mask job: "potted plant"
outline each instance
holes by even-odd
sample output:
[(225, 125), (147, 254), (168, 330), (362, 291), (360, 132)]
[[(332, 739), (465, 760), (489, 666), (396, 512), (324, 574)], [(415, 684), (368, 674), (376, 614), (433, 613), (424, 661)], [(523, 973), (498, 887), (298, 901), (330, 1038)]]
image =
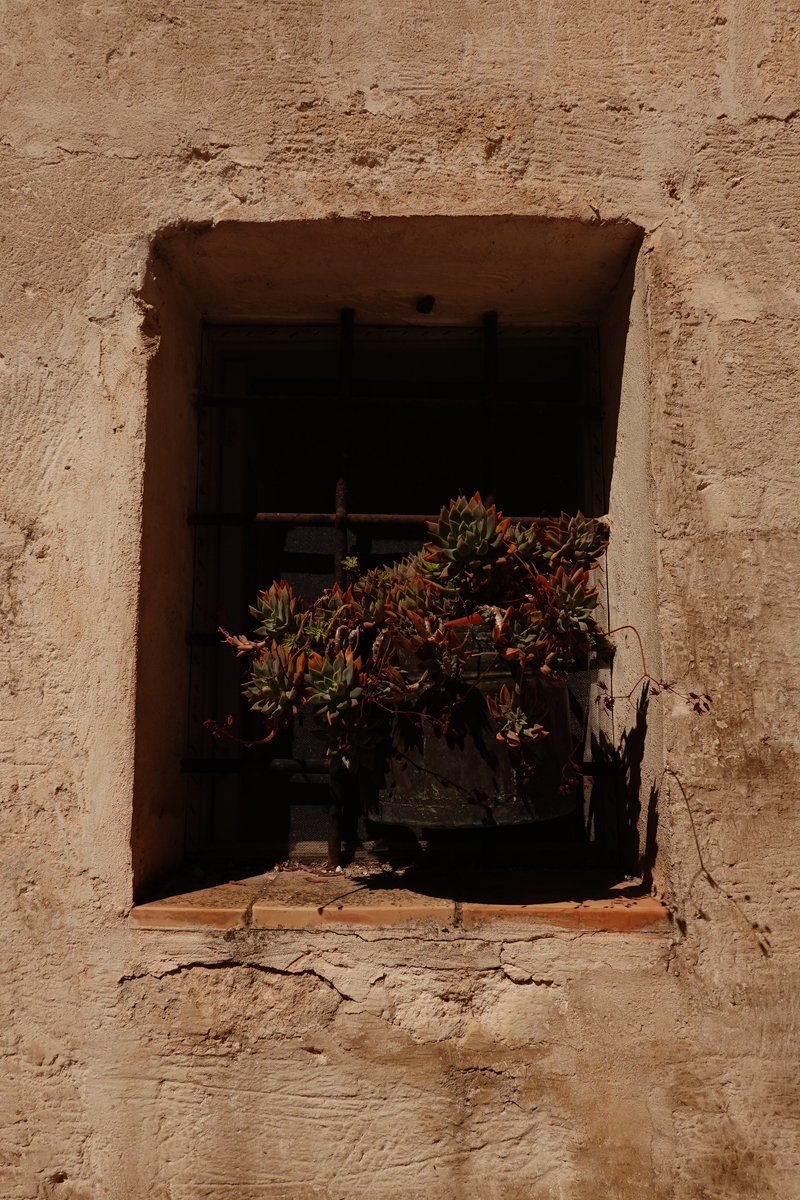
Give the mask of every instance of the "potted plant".
[(471, 500), (460, 497), (441, 510), (423, 550), (389, 567), (359, 572), (356, 560), (346, 560), (351, 582), (345, 590), (335, 585), (309, 606), (282, 580), (261, 593), (251, 611), (259, 622), (255, 638), (222, 634), (238, 653), (251, 658), (243, 693), (266, 724), (265, 742), (296, 720), (315, 719), (333, 770), (359, 776), (365, 813), (379, 821), (437, 827), (516, 823), (560, 815), (574, 806), (574, 790), (565, 785), (565, 768), (572, 749), (566, 680), (578, 661), (603, 637), (594, 616), (599, 597), (589, 578), (608, 542), (604, 525), (579, 513), (514, 524), (476, 494)]

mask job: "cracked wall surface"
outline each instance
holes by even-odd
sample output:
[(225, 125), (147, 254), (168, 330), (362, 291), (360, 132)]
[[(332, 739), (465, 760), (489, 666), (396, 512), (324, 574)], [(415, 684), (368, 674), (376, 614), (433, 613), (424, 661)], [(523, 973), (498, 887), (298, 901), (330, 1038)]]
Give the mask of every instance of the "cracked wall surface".
[[(798, 338), (799, 16), (786, 0), (598, 0), (478, 0), (312, 3), (57, 4), (7, 0), (0, 67), (2, 494), (0, 509), (0, 909), (2, 1001), (0, 1111), (0, 1195), (10, 1200), (374, 1198), (789, 1200), (800, 1195), (797, 1003), (800, 968), (798, 788)], [(616, 448), (634, 455), (645, 506), (631, 513), (624, 489), (612, 492), (611, 515), (645, 565), (610, 578), (612, 611), (636, 612), (665, 675), (715, 698), (705, 719), (665, 696), (640, 802), (657, 826), (654, 878), (674, 917), (667, 933), (637, 935), (439, 931), (195, 934), (132, 930), (132, 831), (143, 512), (155, 498), (145, 476), (147, 430), (178, 437), (185, 412), (146, 409), (152, 373), (171, 370), (185, 405), (200, 312), (188, 276), (154, 286), (152, 251), (165, 232), (224, 225), (488, 215), (635, 223), (641, 230)], [(173, 795), (161, 797), (140, 762), (166, 847), (179, 825)], [(163, 346), (159, 307), (169, 286), (185, 349)], [(620, 676), (634, 684), (636, 661), (625, 657)], [(617, 736), (634, 723), (619, 710)], [(147, 603), (168, 603), (155, 585)]]

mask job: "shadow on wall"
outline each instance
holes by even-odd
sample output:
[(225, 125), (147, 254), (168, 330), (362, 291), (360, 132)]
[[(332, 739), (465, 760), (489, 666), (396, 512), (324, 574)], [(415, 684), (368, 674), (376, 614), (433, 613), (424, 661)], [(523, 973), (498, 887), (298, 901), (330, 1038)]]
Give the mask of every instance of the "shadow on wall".
[(594, 741), (593, 757), (610, 765), (609, 775), (603, 777), (597, 796), (593, 795), (590, 817), (599, 818), (601, 806), (605, 811), (605, 823), (609, 825), (608, 810), (613, 811), (611, 825), (616, 827), (616, 837), (621, 867), (630, 874), (640, 874), (646, 887), (650, 888), (658, 846), (658, 787), (653, 783), (649, 792), (645, 822), (642, 829), (642, 766), (645, 754), (650, 699), (649, 683), (645, 681), (635, 707), (636, 718), (632, 727), (622, 733), (617, 746), (604, 734)]

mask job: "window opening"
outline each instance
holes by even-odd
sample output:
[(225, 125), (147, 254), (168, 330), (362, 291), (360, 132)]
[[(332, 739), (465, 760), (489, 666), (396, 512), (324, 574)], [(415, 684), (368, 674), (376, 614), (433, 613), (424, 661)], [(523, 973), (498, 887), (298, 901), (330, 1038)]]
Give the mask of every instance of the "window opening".
[[(354, 554), (364, 569), (397, 560), (427, 541), (426, 524), (453, 495), (479, 490), (515, 519), (564, 511), (600, 515), (604, 508), (597, 336), (595, 329), (524, 329), (502, 326), (492, 311), (475, 327), (359, 326), (348, 308), (337, 325), (210, 326), (204, 331), (198, 411), (198, 504), (189, 519), (195, 527), (195, 560), (188, 751), (183, 766), (192, 781), (186, 836), (187, 854), (276, 859), (344, 841), (352, 847), (372, 836), (437, 847), (444, 855), (473, 850), (507, 855), (522, 846), (570, 866), (609, 857), (615, 842), (614, 818), (588, 796), (566, 817), (524, 826), (449, 832), (367, 826), (346, 779), (332, 778), (310, 726), (298, 725), (262, 746), (215, 740), (202, 722), (232, 716), (235, 730), (245, 740), (259, 741), (262, 726), (241, 695), (242, 664), (220, 640), (218, 625), (237, 631), (253, 627), (249, 608), (258, 590), (283, 577), (309, 603), (335, 580), (345, 586), (344, 558)], [(572, 682), (571, 701), (575, 744), (597, 715), (589, 709), (593, 682), (607, 664), (595, 660)]]

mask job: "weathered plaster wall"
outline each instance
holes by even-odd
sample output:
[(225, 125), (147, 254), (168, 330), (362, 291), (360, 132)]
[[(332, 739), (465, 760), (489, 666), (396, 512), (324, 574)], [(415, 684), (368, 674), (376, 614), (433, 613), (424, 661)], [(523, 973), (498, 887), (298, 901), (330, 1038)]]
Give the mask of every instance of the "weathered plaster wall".
[[(4, 1198), (363, 1197), (781, 1197), (800, 1196), (796, 998), (800, 973), (797, 789), (798, 445), (798, 13), (782, 0), (601, 3), (266, 3), (152, 5), (134, 0), (123, 6), (6, 3), (2, 60), (2, 525), (2, 956), (3, 1003), (0, 1168)], [(637, 223), (645, 232), (631, 312), (641, 314), (622, 392), (634, 405), (624, 443), (647, 484), (653, 531), (640, 544), (657, 571), (641, 620), (658, 634), (664, 672), (714, 694), (714, 712), (700, 721), (666, 699), (661, 761), (647, 768), (659, 788), (657, 881), (676, 914), (670, 937), (464, 935), (244, 935), (232, 938), (136, 933), (129, 927), (136, 651), (149, 365), (156, 348), (145, 275), (156, 234), (179, 224), (417, 215), (511, 214)], [(192, 299), (175, 279), (188, 330)]]

